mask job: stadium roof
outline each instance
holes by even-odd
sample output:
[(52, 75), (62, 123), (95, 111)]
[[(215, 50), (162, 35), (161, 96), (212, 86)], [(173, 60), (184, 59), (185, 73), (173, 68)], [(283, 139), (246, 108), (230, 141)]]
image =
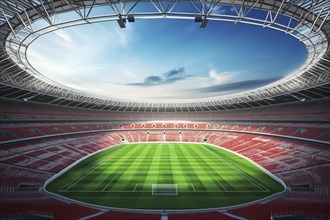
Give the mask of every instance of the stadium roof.
[[(312, 1), (282, 1), (272, 0), (250, 1), (223, 0), (217, 1), (160, 1), (156, 3), (148, 1), (109, 1), (105, 0), (83, 1), (27, 1), (4, 0), (0, 4), (0, 39), (1, 43), (0, 54), (1, 85), (0, 89), (2, 97), (13, 98), (79, 107), (106, 110), (131, 111), (207, 111), (246, 108), (292, 101), (299, 101), (329, 97), (330, 55), (329, 39), (330, 35), (330, 2), (326, 0)], [(104, 21), (117, 21), (120, 26), (124, 27), (126, 20), (131, 21), (135, 19), (147, 19), (149, 18), (164, 18), (191, 19), (200, 22), (201, 27), (207, 26), (207, 21), (222, 21), (255, 25), (280, 31), (293, 36), (305, 44), (307, 51), (307, 59), (303, 66), (282, 79), (268, 85), (255, 89), (235, 94), (199, 99), (175, 100), (133, 100), (113, 98), (106, 98), (72, 89), (48, 78), (34, 69), (29, 63), (26, 53), (28, 46), (38, 37), (61, 28)], [(79, 19), (56, 21), (56, 15), (67, 11), (73, 11), (79, 15)], [(111, 8), (114, 13), (93, 15), (93, 10), (100, 5)], [(231, 13), (213, 11), (219, 5), (230, 8)], [(191, 9), (184, 11), (177, 9), (179, 3), (192, 5)], [(32, 24), (41, 19), (45, 25), (37, 28)], [(264, 16), (256, 15), (255, 10), (262, 10)], [(280, 19), (283, 15), (286, 19)]]

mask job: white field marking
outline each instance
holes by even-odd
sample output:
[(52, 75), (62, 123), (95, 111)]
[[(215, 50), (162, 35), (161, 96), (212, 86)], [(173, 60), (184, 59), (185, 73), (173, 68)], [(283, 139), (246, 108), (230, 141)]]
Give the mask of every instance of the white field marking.
[[(263, 191), (269, 192), (269, 189), (262, 185), (263, 184), (258, 183), (252, 178), (247, 175), (243, 172), (242, 171), (242, 170), (235, 166), (231, 163), (227, 161), (227, 160), (223, 158), (218, 155), (214, 154), (211, 154), (215, 157), (226, 163), (231, 169), (235, 171), (242, 176), (251, 183), (255, 186), (259, 188), (262, 192)], [(210, 151), (212, 151), (208, 149), (208, 148), (206, 149)]]
[(196, 172), (184, 172), (177, 170), (179, 171), (155, 171), (157, 170), (153, 171), (147, 172), (147, 174), (158, 174), (156, 175), (161, 174), (196, 174)]
[[(194, 184), (190, 183), (191, 184), (185, 183), (187, 184), (177, 184), (179, 189), (180, 187), (178, 186), (187, 185), (185, 186), (191, 185), (195, 193), (196, 191), (196, 190), (194, 186)], [(137, 187), (140, 185), (144, 185), (144, 183), (139, 183), (135, 184), (135, 186), (133, 192), (135, 192)], [(138, 192), (142, 192), (144, 191), (140, 191)], [(151, 185), (150, 183), (149, 185)]]
[(78, 193), (92, 193), (90, 192), (99, 193), (130, 193), (143, 192), (147, 192), (149, 193), (153, 191), (125, 191), (121, 190), (115, 191), (104, 191), (94, 190), (82, 191), (72, 190), (70, 191), (66, 191), (64, 192), (73, 193), (71, 192)]
[[(146, 190), (136, 191), (136, 188), (140, 185), (152, 185), (152, 183), (148, 184), (149, 183), (137, 183), (134, 188), (133, 191), (115, 190), (111, 191), (93, 190), (87, 190), (83, 191), (79, 190), (70, 190), (64, 191), (62, 192), (73, 193), (71, 192), (78, 193), (102, 193), (106, 192), (111, 193), (134, 193), (138, 192), (149, 193), (153, 191), (151, 190)], [(193, 184), (191, 182), (190, 184), (186, 183), (181, 183), (183, 184), (177, 184), (178, 186), (182, 186), (182, 185), (186, 186), (191, 185), (195, 193), (204, 193), (208, 192), (213, 193), (265, 193), (268, 191), (262, 191), (250, 190), (252, 191), (246, 190), (239, 190), (241, 191), (231, 190), (222, 191), (218, 190), (216, 191), (204, 190), (196, 190)], [(190, 190), (186, 192), (192, 192)], [(184, 192), (186, 191), (182, 191), (180, 192)]]
[[(140, 185), (151, 185), (151, 183), (137, 183), (132, 191), (114, 190), (116, 191), (104, 191), (105, 188), (112, 183), (115, 178), (120, 174), (124, 174), (122, 173), (117, 173), (117, 174), (108, 184), (103, 190), (88, 190), (84, 191), (78, 190), (68, 190), (68, 189), (64, 191), (63, 190), (60, 192), (65, 192), (84, 193), (82, 192), (89, 193), (93, 192), (98, 193), (102, 192), (115, 193), (126, 193), (143, 192), (148, 193), (152, 192), (152, 190), (148, 190), (136, 191), (136, 188)], [(188, 186), (186, 185), (190, 185), (192, 186), (194, 191), (190, 191), (190, 192), (203, 193), (207, 192), (214, 193), (246, 193), (269, 192), (269, 189), (268, 191), (262, 190), (264, 191), (256, 190), (239, 190), (241, 191), (235, 190), (227, 190), (221, 183), (214, 175), (215, 174), (210, 173), (217, 182), (223, 187), (225, 191), (221, 191), (219, 190), (215, 191), (203, 190), (196, 190), (192, 183), (186, 183), (178, 184), (178, 186), (183, 185)], [(199, 174), (195, 172), (191, 172), (173, 171), (172, 172), (168, 171), (160, 172), (158, 171), (158, 173), (175, 174), (173, 173), (180, 174), (195, 174), (197, 177)], [(151, 173), (149, 172), (133, 172), (136, 174), (142, 174), (147, 175)], [(201, 172), (201, 174), (205, 174), (205, 172)], [(156, 170), (152, 172), (157, 173)]]
[(102, 190), (102, 191), (106, 191), (105, 190), (113, 181), (119, 174), (118, 172), (116, 175), (117, 176), (114, 176), (111, 180)]
[[(270, 190), (263, 185), (257, 182), (256, 181), (254, 178), (250, 177), (246, 174), (243, 172), (238, 168), (234, 166), (241, 176), (244, 176), (248, 181), (252, 183), (256, 186), (262, 191), (266, 191), (269, 192)], [(230, 164), (232, 163), (226, 162)]]
[[(262, 191), (269, 192), (269, 189), (262, 185), (263, 184), (257, 183), (254, 179), (252, 183), (252, 179), (249, 177), (243, 172), (235, 166), (233, 165), (229, 162), (223, 158), (217, 155), (216, 155), (212, 150), (212, 154), (209, 155), (217, 158), (224, 162), (228, 165), (229, 165), (230, 168), (235, 171), (240, 175), (243, 177), (255, 186), (259, 188)], [(210, 149), (206, 148), (209, 151), (211, 151)]]
[[(116, 151), (111, 155), (104, 160), (100, 163), (94, 164), (94, 166), (93, 166), (87, 170), (80, 176), (78, 176), (72, 180), (68, 183), (64, 185), (61, 189), (58, 190), (62, 192), (65, 191), (66, 191), (76, 184), (80, 181), (92, 171), (96, 169), (96, 168), (100, 166), (110, 158), (117, 154), (117, 153), (121, 151), (128, 146), (128, 145)], [(65, 190), (63, 190), (63, 189), (70, 184), (72, 184)]]
[(213, 177), (221, 186), (227, 193), (228, 191), (220, 181), (211, 173), (211, 174)]
[[(257, 190), (259, 191), (253, 190), (242, 190), (238, 191), (234, 190), (228, 190), (221, 182), (218, 178), (217, 179), (213, 173), (209, 173), (201, 172), (202, 173), (191, 172), (173, 171), (174, 172), (169, 171), (165, 171), (161, 172), (157, 171), (153, 171), (151, 172), (132, 172), (135, 174), (141, 174), (147, 176), (151, 174), (149, 173), (153, 173), (150, 175), (161, 174), (178, 174), (182, 175), (187, 174), (193, 174), (197, 176), (200, 176), (201, 174), (206, 175), (212, 175), (213, 177), (218, 183), (225, 191), (223, 191), (219, 190), (219, 192), (269, 192), (269, 190), (261, 190), (263, 191)], [(138, 185), (151, 185), (151, 183), (138, 183), (135, 185), (135, 189), (134, 187), (133, 192), (135, 192)], [(113, 180), (120, 174), (124, 174), (122, 173), (117, 173), (117, 174), (108, 184), (102, 191), (103, 192), (106, 187), (113, 182)], [(195, 192), (216, 192), (218, 191), (210, 191), (206, 190), (200, 191), (196, 191), (196, 190), (193, 185), (194, 191)], [(183, 183), (182, 184), (178, 184), (179, 186), (186, 185), (191, 185), (193, 184)], [(128, 191), (106, 191), (109, 192), (130, 192)], [(66, 190), (64, 191), (61, 192), (73, 192), (75, 191)], [(91, 192), (98, 192), (97, 190), (95, 191), (88, 191)], [(150, 192), (148, 191), (138, 191), (141, 192)], [(126, 171), (125, 174), (128, 174)]]
[[(61, 192), (65, 191), (63, 189), (67, 186), (72, 183), (76, 180), (82, 176), (78, 176), (66, 184), (61, 188), (57, 191)], [(94, 166), (90, 167), (87, 171), (84, 172), (87, 172), (92, 169), (97, 165), (95, 163)]]
[(161, 157), (163, 158), (157, 157), (143, 158), (137, 158), (133, 160), (136, 161), (145, 161), (147, 159), (152, 160), (153, 159), (162, 160), (160, 161), (165, 160), (177, 159), (177, 157), (173, 157), (175, 156), (171, 157), (166, 157), (168, 158)]
[[(135, 186), (133, 191), (123, 191), (126, 192), (152, 192), (152, 190), (150, 191), (136, 191), (136, 189), (139, 185), (143, 185), (141, 186), (146, 185), (150, 185), (150, 186), (153, 184), (149, 183), (151, 184), (141, 183), (137, 183)], [(116, 190), (115, 192), (117, 192)]]
[(138, 185), (139, 185), (141, 184), (136, 184), (134, 189), (133, 192), (135, 192)]
[[(70, 190), (68, 191), (64, 191), (62, 192), (69, 193), (73, 193), (71, 192), (78, 193), (89, 193), (93, 192), (98, 193), (131, 193), (144, 192), (148, 193), (152, 192), (151, 190), (135, 191), (104, 191), (100, 191), (94, 190), (96, 191), (91, 190), (85, 191)], [(216, 190), (218, 191), (202, 190), (197, 190), (193, 192), (200, 193), (204, 193), (208, 192), (213, 193), (266, 193), (266, 191), (250, 191), (246, 190), (236, 191), (222, 191)], [(191, 190), (190, 192), (192, 192)]]
[(193, 184), (191, 184), (192, 188), (193, 188), (194, 192), (196, 192), (195, 188)]

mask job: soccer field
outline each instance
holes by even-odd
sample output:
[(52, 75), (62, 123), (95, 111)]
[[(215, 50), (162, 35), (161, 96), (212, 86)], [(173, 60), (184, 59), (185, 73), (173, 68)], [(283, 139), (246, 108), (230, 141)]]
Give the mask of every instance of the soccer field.
[(243, 158), (224, 149), (206, 144), (178, 143), (135, 143), (133, 144), (125, 144), (110, 148), (85, 159), (51, 182), (46, 186), (46, 190), (69, 198), (89, 203), (111, 207), (141, 209), (173, 210), (180, 209), (197, 209), (223, 207), (254, 201), (284, 190), (282, 185), (255, 165)]

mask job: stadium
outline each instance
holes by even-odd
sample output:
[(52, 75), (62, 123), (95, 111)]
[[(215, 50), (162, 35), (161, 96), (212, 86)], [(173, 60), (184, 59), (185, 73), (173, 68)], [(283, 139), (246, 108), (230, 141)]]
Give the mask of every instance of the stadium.
[(0, 185), (1, 219), (89, 219), (144, 220), (289, 219), (330, 219), (330, 2), (326, 0), (171, 0), (146, 1), (138, 0), (2, 0), (0, 4), (0, 89), (1, 93), (0, 118), (0, 162), (1, 178)]

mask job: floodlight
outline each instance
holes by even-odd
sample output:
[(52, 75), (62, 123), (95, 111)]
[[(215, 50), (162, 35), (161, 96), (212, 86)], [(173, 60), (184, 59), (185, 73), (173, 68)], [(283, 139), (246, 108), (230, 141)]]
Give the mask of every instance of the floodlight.
[(195, 15), (195, 22), (202, 22), (203, 20), (203, 19), (202, 15)]
[(200, 26), (200, 28), (205, 28), (207, 26), (208, 20), (205, 18), (204, 18), (201, 23)]
[(118, 24), (120, 27), (121, 28), (126, 28), (126, 20), (121, 18), (117, 19)]
[(135, 22), (135, 18), (133, 14), (128, 14), (127, 17), (128, 22)]
[(207, 21), (206, 16), (200, 15), (195, 15), (195, 22), (199, 22), (200, 24), (200, 28), (205, 28), (207, 26), (208, 20)]

